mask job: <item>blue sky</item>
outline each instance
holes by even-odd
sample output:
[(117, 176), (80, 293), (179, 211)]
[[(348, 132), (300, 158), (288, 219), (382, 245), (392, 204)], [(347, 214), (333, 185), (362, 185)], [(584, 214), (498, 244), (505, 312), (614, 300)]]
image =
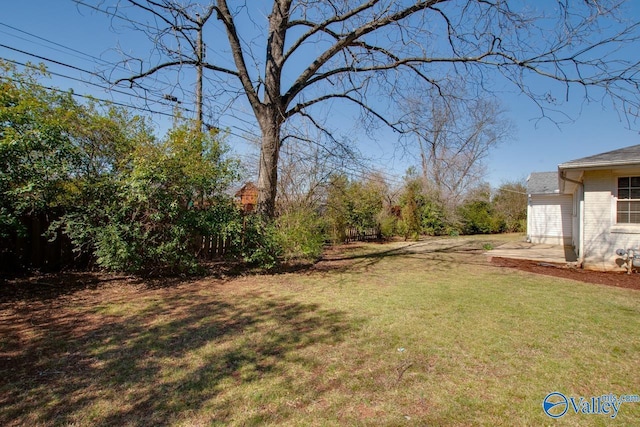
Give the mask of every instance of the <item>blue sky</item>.
[[(525, 178), (530, 172), (555, 170), (558, 163), (630, 145), (640, 144), (639, 123), (630, 131), (626, 124), (610, 106), (597, 104), (584, 105), (579, 96), (563, 107), (564, 111), (577, 120), (559, 126), (549, 121), (538, 121), (539, 112), (530, 101), (515, 93), (504, 93), (501, 97), (504, 106), (516, 129), (512, 139), (494, 150), (486, 162), (488, 180), (494, 187), (505, 181)], [(127, 52), (146, 44), (146, 40), (123, 30), (121, 23), (114, 21), (115, 30), (110, 27), (109, 17), (68, 0), (34, 0), (12, 1), (5, 0), (0, 17), (0, 45), (0, 58), (23, 62), (41, 62), (41, 60), (15, 50), (17, 49), (89, 71), (94, 71), (101, 61), (112, 62), (120, 58), (117, 49)], [(418, 162), (395, 149), (397, 136), (390, 132), (383, 132), (377, 141), (370, 142), (365, 135), (358, 136), (360, 150), (375, 158), (374, 166), (388, 174), (400, 177), (407, 167)], [(241, 153), (246, 153), (250, 146), (240, 138), (244, 130), (254, 130), (249, 112), (236, 109), (220, 119), (219, 126), (230, 127), (232, 134), (230, 142)], [(125, 95), (114, 93), (109, 94), (94, 86), (54, 75), (49, 84), (64, 89), (71, 88), (77, 93), (129, 103)], [(79, 70), (42, 60), (53, 72), (86, 80), (89, 76)], [(348, 128), (354, 118), (346, 116), (343, 121), (334, 123), (333, 127), (342, 126), (345, 133), (351, 132)], [(153, 115), (159, 127), (167, 127), (170, 120), (165, 116)], [(151, 108), (159, 111), (170, 112), (170, 107), (154, 103)], [(640, 46), (629, 46), (629, 54), (640, 55)], [(640, 2), (633, 2), (632, 11), (640, 16)], [(188, 80), (184, 85), (187, 92), (192, 89)], [(94, 5), (93, 0), (82, 0)], [(162, 94), (154, 94), (157, 100)]]

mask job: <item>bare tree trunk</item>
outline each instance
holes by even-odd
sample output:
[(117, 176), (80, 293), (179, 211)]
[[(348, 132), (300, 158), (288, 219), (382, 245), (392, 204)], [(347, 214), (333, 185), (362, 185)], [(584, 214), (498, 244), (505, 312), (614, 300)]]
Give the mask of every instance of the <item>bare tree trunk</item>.
[(280, 145), (280, 135), (281, 125), (276, 120), (270, 119), (260, 120), (262, 134), (257, 187), (258, 191), (257, 208), (257, 212), (269, 218), (273, 218), (275, 213), (275, 203), (277, 187), (278, 164)]
[(268, 218), (273, 218), (275, 214), (275, 202), (277, 191), (277, 174), (280, 146), (281, 128), (285, 118), (285, 108), (281, 91), (281, 80), (284, 61), (284, 46), (291, 4), (291, 0), (276, 0), (269, 18), (269, 31), (265, 69), (264, 91), (264, 102), (259, 106), (254, 106), (254, 111), (259, 110), (258, 118), (262, 134), (262, 139), (259, 168), (257, 209), (259, 213)]

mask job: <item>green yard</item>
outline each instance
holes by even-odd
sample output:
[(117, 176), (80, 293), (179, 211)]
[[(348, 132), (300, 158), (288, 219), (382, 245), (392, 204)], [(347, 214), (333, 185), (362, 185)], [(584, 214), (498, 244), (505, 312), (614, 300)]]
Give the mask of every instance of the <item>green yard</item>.
[[(272, 275), (248, 275), (217, 279), (151, 280), (71, 274), (5, 283), (0, 302), (0, 425), (132, 426), (137, 425), (544, 425), (632, 425), (640, 419), (640, 403), (623, 403), (615, 420), (606, 415), (567, 414), (555, 421), (542, 412), (542, 399), (552, 391), (585, 398), (607, 394), (640, 394), (640, 291), (584, 283), (501, 268), (488, 263), (482, 249), (509, 237), (490, 237), (433, 239), (417, 243), (353, 245), (331, 252), (316, 267)], [(66, 282), (66, 287), (50, 284), (57, 279)]]

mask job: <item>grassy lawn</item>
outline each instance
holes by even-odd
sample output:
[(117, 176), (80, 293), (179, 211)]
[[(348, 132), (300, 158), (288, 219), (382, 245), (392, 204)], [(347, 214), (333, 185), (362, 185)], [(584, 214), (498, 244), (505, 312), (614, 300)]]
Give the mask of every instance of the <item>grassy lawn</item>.
[(542, 412), (542, 399), (555, 390), (570, 396), (598, 396), (604, 394), (640, 394), (640, 292), (566, 280), (496, 267), (487, 263), (481, 249), (512, 237), (430, 239), (419, 243), (352, 245), (330, 254), (314, 268), (290, 273), (214, 279), (151, 281), (73, 275), (73, 287), (50, 286), (44, 277), (35, 286), (52, 288), (47, 293), (27, 292), (0, 297), (0, 425), (132, 426), (137, 425), (565, 425), (634, 425), (640, 418), (640, 403), (623, 403), (615, 420), (603, 415), (568, 414), (555, 421)]

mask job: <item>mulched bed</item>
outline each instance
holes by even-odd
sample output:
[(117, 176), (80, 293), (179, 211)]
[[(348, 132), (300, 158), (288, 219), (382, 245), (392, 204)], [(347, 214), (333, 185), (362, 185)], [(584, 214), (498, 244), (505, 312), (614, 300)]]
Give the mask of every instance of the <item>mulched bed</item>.
[(640, 290), (640, 274), (636, 273), (628, 274), (624, 271), (606, 272), (578, 269), (559, 264), (543, 263), (536, 261), (495, 257), (491, 259), (491, 264), (502, 267), (512, 268), (523, 271), (575, 280), (590, 283)]

